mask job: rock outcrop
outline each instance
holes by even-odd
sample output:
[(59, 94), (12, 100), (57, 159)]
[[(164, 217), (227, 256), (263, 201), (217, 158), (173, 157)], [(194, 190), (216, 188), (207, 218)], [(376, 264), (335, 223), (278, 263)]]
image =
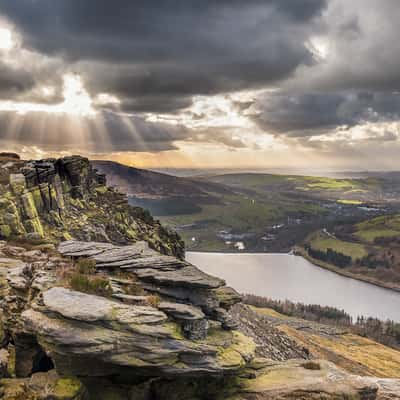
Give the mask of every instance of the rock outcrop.
[(51, 240), (55, 242), (73, 238), (123, 244), (127, 244), (140, 240), (145, 240), (154, 248), (165, 254), (169, 254), (182, 258), (184, 254), (183, 243), (177, 234), (164, 228), (143, 209), (129, 206), (126, 195), (107, 187), (105, 176), (97, 173), (92, 167), (88, 159), (78, 156), (73, 156), (60, 159), (50, 159), (30, 162), (8, 157), (0, 159), (0, 239)]
[[(312, 399), (375, 399), (378, 386), (391, 394), (398, 383), (394, 381), (377, 382), (350, 375), (327, 363), (308, 360), (284, 362), (255, 359), (255, 344), (251, 339), (223, 324), (227, 316), (221, 319), (221, 310), (227, 311), (240, 298), (235, 291), (225, 286), (223, 281), (205, 274), (187, 262), (157, 253), (142, 241), (129, 246), (118, 246), (107, 243), (71, 241), (60, 243), (59, 253), (28, 249), (2, 244), (0, 285), (2, 298), (2, 319), (7, 339), (3, 342), (7, 349), (2, 354), (3, 379), (0, 379), (0, 392), (6, 400), (23, 399), (63, 399), (78, 400), (114, 398), (118, 400), (145, 399), (256, 399), (295, 398)], [(96, 261), (94, 275), (109, 279), (111, 290), (106, 297), (82, 292), (66, 287), (63, 274), (83, 259)], [(147, 258), (155, 259), (157, 254), (157, 261), (153, 264), (155, 277), (163, 270), (180, 275), (177, 279), (161, 279), (156, 282), (149, 272), (141, 277), (135, 273), (149, 267)], [(60, 386), (68, 393), (63, 397), (59, 394)], [(132, 294), (129, 288), (137, 290), (140, 286), (140, 294)], [(155, 302), (148, 301), (156, 295), (160, 298)], [(43, 395), (43, 384), (49, 394)], [(185, 270), (190, 271), (185, 279)]]
[(55, 287), (43, 293), (43, 306), (35, 305), (30, 309), (22, 313), (25, 332), (31, 333), (37, 337), (40, 345), (50, 356), (54, 362), (58, 372), (64, 375), (87, 376), (124, 376), (164, 376), (171, 377), (184, 375), (215, 374), (236, 370), (244, 365), (252, 358), (254, 347), (243, 335), (235, 332), (231, 333), (210, 335), (210, 339), (197, 342), (185, 339), (176, 323), (168, 319), (167, 314), (153, 307), (124, 304), (97, 296), (76, 292), (65, 288)]

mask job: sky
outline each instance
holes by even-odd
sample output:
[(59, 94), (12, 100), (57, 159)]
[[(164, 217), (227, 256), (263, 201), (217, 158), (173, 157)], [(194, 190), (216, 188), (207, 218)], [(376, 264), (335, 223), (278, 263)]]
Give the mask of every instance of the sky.
[(146, 168), (316, 168), (338, 170), (400, 170), (400, 9), (398, 0), (140, 0), (0, 0), (0, 150), (18, 152), (25, 158), (40, 158), (79, 153), (94, 159), (108, 159)]

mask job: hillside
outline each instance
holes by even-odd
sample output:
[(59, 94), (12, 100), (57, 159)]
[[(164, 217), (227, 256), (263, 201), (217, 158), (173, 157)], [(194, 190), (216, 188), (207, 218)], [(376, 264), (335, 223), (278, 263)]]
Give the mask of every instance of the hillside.
[(339, 273), (361, 279), (400, 291), (400, 253), (399, 249), (400, 233), (400, 214), (392, 214), (367, 219), (355, 224), (339, 224), (330, 231), (317, 231), (310, 235), (297, 250), (318, 265), (334, 270)]
[[(400, 352), (371, 340), (355, 334), (348, 329), (305, 320), (300, 318), (286, 316), (268, 308), (261, 308), (240, 304), (234, 307), (233, 312), (239, 319), (241, 328), (244, 332), (257, 338), (263, 330), (273, 331), (274, 329), (294, 342), (293, 347), (307, 348), (309, 352), (308, 357), (323, 359), (333, 362), (350, 373), (385, 378), (400, 378)], [(266, 345), (260, 341), (261, 349)]]
[(134, 168), (107, 161), (96, 161), (96, 168), (107, 176), (110, 183), (129, 195), (130, 203), (146, 208), (166, 225), (178, 231), (185, 241), (188, 250), (223, 251), (239, 251), (244, 248), (250, 251), (264, 251), (277, 252), (288, 251), (312, 232), (319, 229), (333, 227), (339, 222), (347, 221), (352, 222), (364, 220), (368, 215), (384, 214), (398, 208), (398, 204), (392, 199), (400, 187), (388, 184), (393, 181), (393, 174), (351, 179), (344, 179), (288, 175), (276, 175), (257, 173), (239, 173), (191, 178), (182, 178)]

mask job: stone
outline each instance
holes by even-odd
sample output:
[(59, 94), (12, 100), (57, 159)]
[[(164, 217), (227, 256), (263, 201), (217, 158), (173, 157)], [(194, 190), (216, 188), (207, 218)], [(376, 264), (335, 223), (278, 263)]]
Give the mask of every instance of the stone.
[(184, 244), (177, 234), (165, 228), (142, 209), (130, 206), (125, 195), (105, 186), (106, 182), (104, 175), (96, 173), (89, 160), (79, 156), (63, 157), (65, 158), (13, 162), (9, 169), (2, 168), (3, 181), (10, 181), (10, 191), (0, 194), (0, 238), (16, 237), (35, 242), (44, 239), (54, 243), (75, 238), (86, 241), (98, 241), (124, 245), (144, 241), (154, 249), (166, 255), (184, 257)]
[(9, 283), (10, 286), (15, 289), (24, 291), (28, 288), (30, 283), (31, 277), (29, 272), (29, 268), (28, 264), (21, 264), (23, 265), (12, 268), (8, 270), (7, 279)]
[(239, 293), (237, 291), (230, 287), (226, 286), (221, 286), (214, 291), (217, 298), (221, 307), (225, 309), (229, 309), (234, 305), (240, 302), (241, 302), (241, 297)]
[(86, 242), (70, 240), (59, 243), (58, 250), (63, 256), (78, 257), (89, 257), (98, 254), (100, 254), (108, 249), (112, 249), (114, 246), (110, 243), (106, 243)]
[(0, 349), (0, 379), (3, 378), (7, 378), (8, 376), (8, 371), (9, 353), (6, 349)]
[(23, 193), (26, 188), (26, 183), (25, 178), (23, 174), (17, 173), (19, 174), (10, 174), (10, 185), (14, 194), (19, 195)]
[(184, 320), (197, 320), (205, 318), (204, 313), (199, 308), (185, 304), (168, 302), (164, 301), (159, 304), (158, 308), (174, 318)]
[(165, 271), (165, 270), (151, 268), (135, 269), (135, 272), (140, 279), (160, 285), (183, 287), (181, 288), (189, 287), (193, 287), (207, 289), (212, 289), (217, 288), (225, 284), (224, 280), (209, 275), (201, 271), (193, 265), (188, 264), (184, 267), (176, 270), (174, 269)]
[(16, 153), (10, 152), (0, 152), (0, 158), (4, 158), (16, 160), (20, 160), (20, 156)]
[[(38, 338), (40, 345), (54, 361), (58, 372), (67, 375), (112, 376), (116, 374), (129, 377), (133, 375), (166, 376), (171, 377), (185, 375), (205, 374), (218, 375), (242, 368), (255, 351), (255, 345), (238, 332), (227, 332), (220, 336), (214, 334), (203, 340), (194, 342), (183, 337), (177, 324), (168, 320), (166, 313), (151, 307), (126, 304), (97, 296), (76, 292), (58, 286), (43, 292), (42, 302), (23, 312), (22, 319), (25, 332)], [(196, 316), (202, 315), (196, 312)]]
[(21, 195), (22, 204), (23, 204), (24, 211), (28, 219), (33, 219), (38, 217), (38, 213), (36, 207), (32, 194), (29, 192)]
[(40, 219), (38, 217), (36, 218), (30, 219), (26, 219), (24, 222), (25, 227), (28, 233), (34, 234), (35, 238), (37, 235), (37, 237), (44, 238), (45, 234), (44, 235), (44, 230)]
[(110, 246), (105, 243), (97, 243), (95, 242), (85, 243), (77, 241), (68, 241), (60, 244), (59, 249), (61, 254), (72, 257), (90, 257), (94, 259), (98, 268), (122, 268), (131, 269), (142, 268), (144, 269), (150, 266), (153, 268), (165, 268), (170, 267), (179, 268), (184, 267), (186, 263), (171, 256), (162, 255), (155, 251), (149, 248), (148, 244), (143, 241), (139, 241), (134, 244), (126, 246)]
[[(58, 249), (62, 255), (72, 257), (88, 257), (95, 260), (97, 269), (105, 271), (111, 270), (134, 274), (140, 282), (142, 287), (150, 292), (154, 292), (181, 300), (177, 303), (190, 303), (194, 306), (201, 307), (206, 314), (215, 315), (223, 322), (223, 328), (235, 327), (234, 323), (230, 321), (223, 308), (227, 308), (241, 297), (231, 287), (224, 290), (225, 282), (221, 279), (208, 275), (189, 263), (170, 256), (161, 255), (149, 247), (146, 242), (140, 242), (127, 246), (115, 246), (108, 243), (75, 241), (62, 242)], [(204, 337), (206, 333), (208, 324), (204, 322), (190, 323), (182, 325), (185, 332), (190, 336)], [(111, 276), (110, 283), (114, 295), (126, 295), (125, 290), (135, 283), (129, 280), (123, 282)], [(119, 297), (128, 302), (128, 298)], [(220, 311), (214, 311), (217, 307)]]
[(1, 238), (9, 238), (11, 236), (12, 232), (12, 231), (9, 225), (1, 224), (0, 227), (0, 232)]
[(315, 361), (320, 365), (320, 369), (307, 369), (303, 367), (303, 361), (294, 360), (279, 363), (271, 361), (269, 365), (261, 369), (257, 370), (255, 378), (242, 380), (238, 395), (244, 400), (261, 399), (293, 399), (314, 400), (321, 399), (328, 400), (349, 399), (372, 400), (377, 398), (378, 386), (366, 379), (351, 375), (339, 369), (333, 364), (324, 360)]
[(161, 302), (158, 307), (159, 309), (163, 311), (168, 315), (169, 315), (181, 324), (183, 332), (188, 339), (194, 340), (205, 339), (207, 335), (208, 327), (208, 323), (203, 312), (199, 308), (185, 304), (168, 302)]
[(155, 310), (154, 308), (146, 306), (131, 306), (109, 300), (103, 297), (91, 295), (60, 287), (55, 287), (48, 290), (43, 293), (43, 302), (48, 311), (57, 313), (66, 318), (87, 322), (100, 322), (105, 325), (110, 325), (113, 323), (118, 323), (122, 325), (137, 324), (159, 324), (164, 322), (168, 319), (163, 312)]
[(117, 293), (119, 294), (113, 294), (113, 296), (112, 297), (123, 302), (124, 303), (138, 305), (144, 305), (148, 304), (148, 296), (140, 296), (123, 294)]
[(33, 374), (30, 378), (22, 379), (6, 379), (0, 380), (0, 393), (2, 400), (89, 400), (88, 391), (81, 381), (73, 377), (60, 377), (54, 370), (47, 372)]

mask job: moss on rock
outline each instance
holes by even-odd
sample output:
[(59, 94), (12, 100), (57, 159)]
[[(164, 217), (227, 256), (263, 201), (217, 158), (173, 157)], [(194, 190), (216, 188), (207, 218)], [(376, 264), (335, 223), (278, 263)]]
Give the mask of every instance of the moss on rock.
[(58, 379), (54, 386), (53, 395), (56, 400), (80, 400), (84, 398), (86, 390), (81, 381), (74, 377), (63, 377)]

